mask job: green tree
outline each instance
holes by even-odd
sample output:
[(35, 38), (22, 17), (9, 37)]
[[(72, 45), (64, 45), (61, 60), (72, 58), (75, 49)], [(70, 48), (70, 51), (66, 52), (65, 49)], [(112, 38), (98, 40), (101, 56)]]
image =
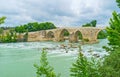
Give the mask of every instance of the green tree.
[(3, 34), (3, 30), (4, 31), (1, 27), (0, 29), (0, 34)]
[[(0, 25), (4, 23), (6, 18), (5, 16), (1, 17), (0, 18)], [(3, 28), (0, 27), (0, 41), (0, 43), (2, 39), (2, 35), (1, 34), (3, 34), (4, 31)]]
[(15, 31), (19, 33), (22, 33), (26, 31), (25, 27), (21, 25), (22, 26), (19, 26), (15, 27)]
[[(120, 38), (120, 14), (119, 14), (114, 11), (112, 14), (113, 16), (110, 20), (110, 24), (109, 22), (110, 25), (107, 29), (107, 31), (109, 43), (108, 42), (109, 47), (105, 47), (107, 51), (110, 51), (108, 56), (106, 56), (104, 61), (103, 64), (103, 65), (100, 69), (101, 73), (101, 77), (120, 77), (120, 40), (119, 42)], [(116, 0), (118, 3), (119, 8), (120, 6), (120, 0)]]
[(1, 17), (0, 18), (0, 24), (3, 24), (6, 18), (5, 16)]
[(75, 63), (72, 64), (72, 68), (70, 68), (70, 72), (71, 72), (70, 76), (73, 77), (100, 77), (99, 67), (102, 66), (100, 64), (100, 60), (98, 61), (95, 60), (95, 58), (91, 58), (91, 60), (89, 60), (80, 52), (78, 55), (78, 57)]
[(116, 0), (117, 3), (119, 8), (120, 8), (120, 0)]
[(92, 27), (96, 27), (97, 21), (98, 20), (93, 20), (90, 22)]
[(108, 37), (109, 43), (108, 43), (110, 47), (110, 50), (113, 50), (119, 47), (120, 47), (120, 15), (118, 14), (114, 11), (112, 14), (113, 16), (110, 20), (110, 25), (111, 26), (107, 27), (106, 31), (107, 30)]
[(82, 25), (82, 27), (96, 27), (97, 21), (95, 20), (93, 20), (89, 23), (85, 23), (87, 24)]
[(99, 39), (103, 39), (107, 38), (107, 34), (106, 30), (101, 30), (99, 33), (97, 38)]
[(78, 58), (74, 64), (73, 62), (72, 66), (74, 67), (70, 68), (71, 73), (70, 76), (73, 77), (88, 77), (88, 65), (87, 58), (84, 57), (83, 54), (80, 53), (78, 57)]
[(91, 27), (91, 24), (89, 23), (85, 23), (87, 24), (82, 25), (82, 27)]
[(0, 40), (0, 42), (4, 43), (17, 42), (17, 35), (15, 31), (13, 30), (15, 29), (10, 29), (10, 31), (5, 33), (6, 34), (2, 34)]
[(120, 48), (118, 49), (117, 49), (114, 51), (109, 53), (110, 55), (106, 57), (105, 58), (104, 63), (103, 61), (103, 66), (100, 68), (101, 74), (100, 73), (101, 77), (120, 77)]
[(14, 29), (10, 29), (10, 36), (11, 40), (8, 41), (12, 42), (17, 42), (17, 35)]
[(50, 22), (39, 23), (37, 22), (34, 22), (30, 23), (22, 25), (15, 27), (15, 31), (21, 33), (23, 33), (27, 31), (30, 32), (34, 31), (38, 31), (43, 30), (52, 29), (56, 28), (54, 24)]
[(47, 60), (47, 51), (46, 53), (45, 49), (43, 49), (41, 55), (40, 61), (40, 65), (34, 64), (34, 68), (35, 66), (37, 70), (36, 75), (37, 73), (37, 77), (60, 77), (60, 75), (57, 76), (54, 71), (53, 67), (50, 66), (48, 61)]

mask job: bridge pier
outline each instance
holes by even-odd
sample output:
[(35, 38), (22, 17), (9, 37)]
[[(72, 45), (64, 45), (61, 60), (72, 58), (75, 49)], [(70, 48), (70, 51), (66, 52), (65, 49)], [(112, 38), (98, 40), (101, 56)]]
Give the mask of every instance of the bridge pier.
[(69, 42), (74, 43), (78, 42), (79, 38), (78, 40), (78, 37), (76, 37), (75, 33), (71, 33), (73, 34), (70, 34), (69, 38)]
[(83, 39), (85, 42), (90, 43), (95, 43), (99, 42), (97, 38), (98, 33), (102, 30), (100, 29), (90, 29), (86, 31), (84, 31), (86, 30), (82, 31)]

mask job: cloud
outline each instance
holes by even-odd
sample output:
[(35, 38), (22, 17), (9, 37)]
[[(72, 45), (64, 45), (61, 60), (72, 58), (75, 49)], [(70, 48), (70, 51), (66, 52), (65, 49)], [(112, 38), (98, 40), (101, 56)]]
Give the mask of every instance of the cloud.
[(4, 25), (9, 26), (15, 26), (23, 24), (30, 22), (44, 22), (48, 21), (52, 22), (57, 26), (81, 26), (81, 25), (91, 21), (95, 19), (98, 21), (98, 25), (102, 25), (103, 26), (108, 25), (109, 19), (113, 10), (118, 10), (116, 2), (113, 0), (48, 0), (50, 1), (46, 0), (9, 0), (11, 1), (5, 0), (1, 0), (0, 3), (0, 16), (5, 16), (7, 17), (6, 22)]

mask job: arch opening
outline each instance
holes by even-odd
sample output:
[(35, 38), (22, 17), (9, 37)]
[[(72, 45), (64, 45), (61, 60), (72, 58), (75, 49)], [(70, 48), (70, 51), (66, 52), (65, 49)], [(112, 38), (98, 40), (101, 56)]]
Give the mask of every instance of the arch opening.
[(103, 39), (107, 38), (107, 34), (106, 30), (102, 30), (98, 32), (97, 39)]
[(47, 33), (47, 37), (49, 40), (53, 40), (54, 36), (54, 32), (50, 31)]
[(67, 29), (63, 29), (60, 34), (60, 41), (62, 41), (69, 40), (69, 36), (70, 34), (68, 30)]
[(75, 36), (75, 42), (79, 42), (82, 41), (83, 37), (81, 32), (80, 31), (76, 31), (75, 34), (74, 38)]

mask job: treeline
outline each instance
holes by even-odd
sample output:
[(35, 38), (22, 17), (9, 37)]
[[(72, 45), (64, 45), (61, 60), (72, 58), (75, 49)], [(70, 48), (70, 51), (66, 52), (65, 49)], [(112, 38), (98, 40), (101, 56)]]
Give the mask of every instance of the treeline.
[[(14, 27), (0, 27), (0, 43), (4, 43), (15, 42), (22, 42), (20, 41), (24, 42), (27, 41), (28, 36), (28, 32), (38, 31), (42, 30), (55, 29), (56, 27), (53, 23), (49, 22), (40, 23), (36, 22), (33, 22), (29, 23), (22, 25)], [(4, 17), (0, 17), (0, 25), (4, 23), (4, 20), (7, 18), (3, 16)], [(18, 36), (21, 36), (21, 33), (25, 33), (24, 34), (23, 36), (22, 34), (23, 38), (19, 38)]]
[(22, 25), (15, 27), (15, 31), (19, 33), (23, 33), (28, 31), (29, 32), (35, 31), (46, 30), (51, 29), (55, 29), (56, 27), (53, 23), (49, 22), (40, 23), (36, 22), (32, 22), (34, 23), (30, 23)]
[(92, 21), (81, 26), (84, 27), (96, 27), (97, 21), (98, 20), (92, 20)]

